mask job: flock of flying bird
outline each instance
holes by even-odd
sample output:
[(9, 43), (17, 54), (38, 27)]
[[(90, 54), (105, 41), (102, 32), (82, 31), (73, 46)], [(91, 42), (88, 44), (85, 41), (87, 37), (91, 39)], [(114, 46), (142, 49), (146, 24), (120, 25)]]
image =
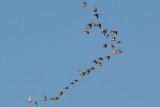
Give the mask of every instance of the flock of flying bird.
[[(107, 29), (103, 29), (102, 31), (102, 35), (103, 33), (107, 39), (108, 38), (112, 37), (111, 41), (116, 41), (116, 39), (114, 35), (114, 34), (117, 35), (118, 33), (118, 31), (110, 31), (109, 34), (106, 35), (106, 34), (108, 31)], [(87, 27), (85, 27), (85, 31), (82, 32), (87, 32), (85, 33), (89, 34), (89, 30), (87, 29), (91, 29), (91, 28), (96, 26), (100, 28), (101, 30), (101, 23), (95, 24), (96, 23), (92, 21), (92, 23), (87, 24)], [(79, 75), (83, 76), (82, 77), (86, 75), (87, 74), (91, 74), (89, 73), (97, 68), (92, 67), (88, 69), (87, 68), (85, 72), (81, 71), (79, 71)], [(100, 57), (96, 60), (93, 60), (92, 63), (94, 63), (98, 66), (102, 66), (102, 63), (103, 59), (104, 58)], [(122, 50), (115, 50), (116, 47), (115, 46), (111, 44), (111, 47), (109, 47), (113, 49), (112, 55), (113, 54), (122, 53)], [(52, 100), (57, 101), (60, 97), (61, 96), (62, 96), (64, 92), (62, 91), (60, 91), (59, 94), (59, 96), (51, 98), (49, 99)], [(97, 20), (99, 18), (99, 14), (97, 14), (97, 9), (95, 6), (93, 12), (94, 12), (96, 13), (92, 16), (96, 16)], [(30, 96), (28, 96), (29, 98), (27, 102), (29, 103), (33, 102), (36, 106), (38, 103), (37, 101), (32, 101)], [(43, 94), (43, 99), (40, 101), (47, 101), (47, 97), (44, 95)], [(74, 84), (78, 82), (80, 80), (76, 79), (74, 81), (69, 84)], [(82, 6), (83, 7), (87, 7), (87, 4), (84, 0)], [(109, 61), (111, 57), (112, 56), (106, 56), (105, 57), (107, 60), (108, 63)], [(103, 45), (103, 48), (107, 48), (108, 44), (106, 43), (101, 45)], [(70, 89), (68, 86), (64, 88), (65, 90)], [(117, 43), (119, 44), (123, 42), (119, 41)]]

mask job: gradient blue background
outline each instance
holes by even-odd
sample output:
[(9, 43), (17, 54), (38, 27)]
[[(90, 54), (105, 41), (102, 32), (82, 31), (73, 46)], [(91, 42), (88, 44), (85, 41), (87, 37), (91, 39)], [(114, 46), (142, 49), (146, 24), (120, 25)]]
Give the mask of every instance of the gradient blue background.
[[(160, 57), (159, 42), (160, 38), (159, 34), (160, 18), (160, 0), (86, 0), (88, 8), (82, 8), (82, 0), (1, 0), (0, 3), (0, 96), (0, 107), (32, 107), (37, 106), (32, 103), (27, 104), (28, 96), (30, 95), (33, 101), (36, 100), (39, 107), (50, 107), (54, 106), (59, 107), (140, 107), (160, 107)], [(83, 71), (93, 65), (91, 61), (96, 58), (105, 56), (110, 54), (112, 49), (103, 49), (101, 44), (105, 43), (107, 39), (105, 39), (98, 28), (91, 29), (90, 36), (83, 32), (85, 25), (92, 21), (101, 22), (102, 24), (102, 28), (106, 28), (110, 30), (118, 30), (117, 40), (118, 39), (124, 43), (119, 45), (119, 48), (123, 50), (123, 54), (111, 57), (110, 63), (104, 62), (104, 67), (97, 67), (97, 69), (89, 75), (83, 78), (79, 77), (77, 71), (81, 70)], [(71, 90), (66, 90), (62, 98), (55, 102), (50, 101), (44, 102), (41, 101), (44, 93), (48, 97), (54, 97), (58, 95), (58, 93), (74, 79), (82, 79), (75, 86), (71, 86)], [(93, 16), (93, 9), (96, 5), (100, 17), (98, 21)]]

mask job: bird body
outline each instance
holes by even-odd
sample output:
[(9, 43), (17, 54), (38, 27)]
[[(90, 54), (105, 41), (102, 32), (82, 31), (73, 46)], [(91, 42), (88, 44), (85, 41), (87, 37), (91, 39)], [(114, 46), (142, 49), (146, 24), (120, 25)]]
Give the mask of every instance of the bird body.
[(101, 28), (101, 23), (99, 23), (98, 22), (97, 27)]
[(122, 50), (118, 50), (118, 53), (122, 53)]
[(108, 29), (104, 29), (103, 28), (102, 33), (104, 33), (104, 36), (106, 34), (107, 30)]
[(96, 25), (92, 20), (92, 27), (95, 27)]
[(87, 32), (85, 33), (89, 34), (89, 32), (87, 28), (85, 26), (85, 31), (83, 32)]
[(109, 62), (109, 61), (111, 57), (112, 56), (106, 56), (106, 58), (108, 58), (107, 62)]
[(113, 53), (111, 54), (117, 54), (116, 50), (114, 49), (113, 48)]

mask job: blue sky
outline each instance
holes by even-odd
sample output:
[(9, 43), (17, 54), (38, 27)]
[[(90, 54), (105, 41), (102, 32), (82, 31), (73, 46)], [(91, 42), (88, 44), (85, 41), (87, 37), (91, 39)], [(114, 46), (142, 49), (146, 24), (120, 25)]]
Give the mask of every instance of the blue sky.
[[(160, 18), (159, 9), (160, 1), (158, 0), (105, 0), (86, 0), (87, 4), (86, 8), (82, 8), (82, 1), (78, 0), (30, 0), (4, 0), (0, 2), (0, 50), (1, 48), (0, 56), (0, 96), (0, 107), (34, 107), (34, 103), (28, 104), (27, 102), (29, 94), (33, 101), (37, 101), (39, 107), (49, 107), (53, 106), (60, 107), (83, 107), (95, 107), (99, 106), (104, 107), (156, 107), (160, 106), (160, 88), (159, 81), (160, 70), (159, 65), (160, 65), (159, 34)], [(102, 22), (102, 27), (111, 30), (117, 30), (118, 31), (117, 39), (123, 41), (123, 43), (116, 46), (123, 51), (123, 54), (114, 55), (113, 54), (109, 63), (105, 62), (102, 67), (98, 67), (90, 62), (99, 57), (111, 55), (112, 51), (109, 47), (105, 49), (101, 47), (103, 43), (112, 43), (108, 40), (101, 33), (100, 29), (96, 28), (91, 29), (89, 35), (83, 32), (86, 25), (93, 20), (95, 23)], [(58, 101), (54, 102), (51, 101), (41, 102), (44, 93), (48, 98), (57, 96), (59, 91), (64, 90), (62, 89), (68, 85), (71, 89), (65, 91), (63, 96)], [(83, 78), (79, 76), (77, 71), (84, 71), (92, 66), (98, 68)], [(93, 9), (96, 6), (100, 15), (98, 21), (93, 15)], [(68, 84), (75, 79), (81, 79), (78, 83), (73, 86)]]

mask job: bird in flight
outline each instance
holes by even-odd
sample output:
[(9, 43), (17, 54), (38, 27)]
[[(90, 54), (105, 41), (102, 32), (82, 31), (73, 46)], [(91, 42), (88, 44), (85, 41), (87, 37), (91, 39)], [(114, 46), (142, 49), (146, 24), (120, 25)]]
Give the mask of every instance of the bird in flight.
[(29, 98), (27, 102), (29, 103), (32, 102), (31, 99), (30, 95), (29, 97), (28, 95)]
[(97, 64), (97, 62), (98, 61), (94, 60), (92, 62)]
[(73, 82), (69, 83), (72, 84), (76, 84)]
[(118, 50), (118, 53), (122, 53), (122, 50)]
[(87, 73), (89, 74), (91, 70), (89, 69), (87, 69), (86, 72)]
[(60, 91), (59, 94), (62, 95), (63, 95), (63, 91)]
[(101, 23), (99, 23), (98, 22), (97, 27), (101, 28)]
[(94, 12), (97, 12), (97, 8), (95, 6), (94, 8)]
[(107, 62), (109, 62), (109, 61), (111, 57), (112, 56), (106, 56), (106, 58), (108, 58)]
[(117, 54), (116, 50), (114, 49), (113, 48), (113, 53), (111, 54)]
[(112, 31), (109, 33), (114, 34), (115, 33), (116, 34), (119, 32), (117, 31)]
[(35, 102), (33, 103), (37, 105), (39, 103)]
[(112, 40), (110, 41), (116, 41), (116, 39), (112, 34)]
[(93, 68), (92, 66), (91, 70), (95, 70), (94, 66)]
[(82, 75), (82, 78), (84, 76), (86, 72), (78, 71), (81, 73), (78, 75)]
[(64, 89), (69, 89), (69, 87), (65, 87)]
[(102, 62), (101, 64), (99, 61), (98, 66), (102, 66)]
[(87, 23), (87, 28), (89, 25), (89, 29), (91, 29), (92, 25), (90, 22), (88, 25)]
[(113, 45), (112, 44), (110, 48), (114, 49), (116, 47)]
[(85, 33), (89, 34), (89, 32), (87, 28), (85, 26), (85, 31), (83, 32), (87, 32)]
[(104, 36), (106, 34), (107, 30), (108, 29), (104, 29), (103, 28), (102, 33), (104, 33)]
[(43, 95), (43, 97), (42, 101), (46, 101), (47, 99), (45, 95)]
[(116, 42), (119, 43), (123, 43), (120, 41)]
[(80, 81), (76, 79), (77, 80), (73, 80), (76, 82)]
[(99, 17), (99, 14), (95, 14), (92, 16), (96, 16), (98, 20)]
[(92, 27), (95, 27), (96, 25), (92, 20)]
[(107, 34), (105, 37), (109, 38), (111, 35)]
[(106, 48), (108, 44), (104, 43), (106, 44), (102, 44), (104, 49), (105, 48)]
[(84, 0), (82, 7), (87, 7), (87, 4)]

